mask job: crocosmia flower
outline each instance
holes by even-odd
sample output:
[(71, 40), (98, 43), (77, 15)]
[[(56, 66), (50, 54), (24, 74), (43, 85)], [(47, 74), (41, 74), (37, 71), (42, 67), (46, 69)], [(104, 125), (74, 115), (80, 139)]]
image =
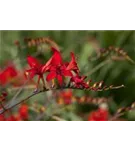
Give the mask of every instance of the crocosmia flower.
[(19, 114), (21, 119), (24, 120), (28, 120), (28, 105), (24, 104), (22, 104), (19, 109)]
[(71, 52), (71, 61), (69, 62), (63, 62), (62, 57), (60, 53), (60, 51), (53, 47), (50, 49), (53, 51), (53, 55), (50, 59), (46, 64), (44, 67), (44, 70), (49, 71), (49, 75), (48, 73), (46, 80), (49, 81), (55, 78), (56, 78), (61, 86), (63, 83), (63, 78), (69, 76), (67, 77), (71, 77), (73, 76), (73, 72), (75, 72), (77, 74), (79, 73), (79, 69), (76, 62), (75, 57), (73, 52)]
[(88, 118), (88, 121), (107, 121), (108, 119), (108, 110), (101, 108), (98, 109), (98, 110), (91, 112)]
[(73, 95), (72, 91), (70, 90), (66, 90), (59, 93), (61, 94), (59, 95), (61, 100), (62, 100), (64, 104), (68, 105), (72, 103)]
[(61, 86), (63, 83), (63, 77), (68, 76), (70, 76), (71, 78), (72, 74), (70, 70), (67, 70), (66, 64), (64, 64), (61, 56), (60, 52), (54, 48), (52, 48), (52, 50), (54, 53), (52, 57), (49, 61), (49, 62), (48, 66), (45, 66), (49, 69), (46, 69), (50, 72), (49, 73), (46, 78), (47, 81), (49, 81), (55, 78), (56, 78)]
[(44, 85), (45, 83), (44, 84), (43, 71), (43, 65), (35, 58), (31, 56), (28, 56), (27, 59), (27, 61), (29, 65), (29, 66), (32, 68), (28, 70), (25, 72), (29, 73), (31, 80), (34, 76), (38, 75), (38, 79), (37, 88), (40, 81), (40, 78), (43, 82)]
[(18, 74), (18, 73), (14, 66), (10, 66), (6, 67), (3, 71), (0, 72), (0, 83), (1, 85), (5, 85), (12, 82), (12, 81)]
[(53, 56), (49, 59), (43, 67), (43, 69), (42, 67), (43, 72), (49, 71), (51, 66), (58, 66), (62, 65), (63, 62), (62, 57), (60, 53), (60, 51), (53, 47), (51, 47), (52, 53), (53, 51)]
[(79, 69), (76, 61), (75, 56), (73, 52), (71, 52), (71, 60), (67, 66), (67, 68), (65, 69), (72, 71), (74, 71), (77, 75), (79, 73)]
[(21, 71), (17, 70), (15, 66), (13, 64), (11, 65), (6, 67), (3, 71), (1, 69), (0, 74), (0, 85), (4, 86), (8, 84), (10, 84), (14, 86), (19, 86), (23, 85), (26, 80), (25, 76), (24, 75)]
[(32, 68), (26, 71), (30, 73), (30, 77), (32, 78), (36, 75), (39, 75), (41, 78), (43, 74), (42, 71), (42, 69), (43, 65), (39, 63), (37, 59), (31, 56), (28, 56), (27, 59), (27, 61), (29, 65), (29, 66)]
[(70, 76), (71, 78), (72, 74), (70, 71), (66, 70), (66, 66), (65, 65), (61, 65), (59, 66), (51, 66), (50, 69), (50, 73), (48, 74), (46, 79), (48, 80), (46, 81), (49, 81), (55, 78), (57, 78), (58, 81), (61, 86), (63, 83), (63, 77), (68, 76)]
[(84, 80), (86, 79), (86, 76), (81, 76), (77, 75), (71, 78), (71, 82), (74, 83), (75, 87), (80, 88), (89, 88), (89, 85), (87, 83), (86, 84)]

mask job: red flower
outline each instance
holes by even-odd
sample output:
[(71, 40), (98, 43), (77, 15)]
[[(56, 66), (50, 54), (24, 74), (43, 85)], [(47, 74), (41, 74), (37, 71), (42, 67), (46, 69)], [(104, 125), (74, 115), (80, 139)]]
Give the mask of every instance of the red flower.
[(71, 52), (71, 60), (69, 64), (68, 64), (66, 69), (68, 70), (72, 70), (73, 71), (77, 74), (79, 73), (79, 69), (77, 63), (75, 59), (75, 56), (73, 52)]
[(63, 77), (68, 76), (72, 76), (72, 74), (70, 70), (67, 70), (66, 66), (67, 65), (63, 63), (62, 58), (59, 51), (52, 47), (52, 50), (54, 53), (51, 59), (48, 61), (50, 63), (46, 63), (49, 65), (46, 65), (46, 70), (50, 72), (47, 76), (46, 79), (48, 81), (49, 81), (55, 78), (57, 79), (60, 85), (62, 85), (63, 81)]
[(16, 69), (14, 65), (11, 65), (7, 67), (2, 71), (0, 73), (0, 84), (4, 86), (7, 84), (12, 84), (14, 86), (18, 86), (23, 85), (26, 79), (25, 79), (23, 74)]
[(43, 69), (43, 72), (49, 71), (50, 67), (53, 66), (62, 65), (63, 61), (62, 60), (61, 54), (60, 54), (59, 50), (58, 50), (53, 47), (51, 47), (52, 53), (53, 51), (53, 56), (49, 59), (45, 65), (44, 64), (42, 71)]
[(72, 100), (73, 94), (71, 90), (65, 90), (67, 91), (62, 91), (60, 94), (60, 99), (61, 97), (66, 105), (73, 103), (72, 102)]
[(41, 78), (41, 80), (42, 80), (44, 85), (45, 85), (43, 75), (43, 65), (39, 63), (37, 59), (31, 56), (29, 56), (28, 55), (27, 60), (28, 63), (31, 68), (32, 69), (27, 70), (26, 73), (27, 71), (30, 75), (31, 80), (35, 75), (38, 75), (38, 79), (37, 88)]
[(66, 70), (66, 66), (64, 65), (60, 65), (62, 66), (51, 66), (50, 68), (50, 72), (47, 76), (46, 80), (49, 81), (55, 78), (57, 78), (58, 81), (61, 86), (63, 82), (63, 77), (68, 76), (72, 76), (72, 73), (70, 71)]
[(29, 66), (32, 68), (26, 71), (30, 73), (30, 77), (32, 78), (36, 75), (39, 75), (41, 78), (43, 74), (42, 71), (42, 69), (43, 65), (39, 63), (37, 59), (31, 56), (28, 56), (27, 59), (27, 61), (29, 65)]
[(88, 116), (88, 121), (107, 121), (108, 119), (108, 111), (105, 109), (103, 109), (99, 108), (98, 110), (91, 112), (89, 118)]
[(5, 85), (12, 82), (12, 81), (18, 74), (18, 73), (14, 66), (10, 66), (6, 68), (2, 71), (1, 70), (0, 77), (0, 83), (1, 85)]
[(21, 119), (24, 120), (28, 120), (28, 106), (26, 104), (22, 104), (20, 108), (19, 109), (19, 114)]
[(77, 75), (71, 78), (71, 83), (72, 81), (75, 85), (75, 87), (80, 88), (89, 88), (89, 85), (87, 83), (86, 84), (84, 80), (86, 79), (86, 76), (81, 76)]
[(62, 57), (60, 53), (60, 51), (53, 47), (51, 47), (51, 49), (53, 52), (53, 56), (52, 56), (50, 64), (53, 65), (62, 65), (63, 63)]

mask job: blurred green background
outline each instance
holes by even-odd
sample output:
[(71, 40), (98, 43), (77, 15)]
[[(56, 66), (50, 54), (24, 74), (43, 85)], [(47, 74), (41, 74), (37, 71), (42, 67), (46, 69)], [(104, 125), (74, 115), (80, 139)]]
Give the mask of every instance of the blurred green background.
[[(24, 38), (28, 37), (32, 38), (41, 37), (49, 37), (58, 44), (62, 52), (62, 54), (65, 59), (70, 60), (70, 51), (74, 51), (78, 58), (78, 62), (82, 75), (87, 75), (90, 71), (104, 60), (90, 61), (89, 58), (96, 55), (96, 49), (103, 48), (107, 48), (111, 46), (123, 48), (134, 61), (135, 59), (135, 31), (0, 31), (0, 67), (2, 67), (6, 61), (11, 60), (15, 60), (21, 63), (15, 63), (20, 67), (26, 65), (26, 56), (35, 52), (35, 51), (30, 49), (24, 48), (24, 50), (18, 50), (14, 43), (15, 40), (23, 41)], [(112, 90), (100, 92), (93, 92), (75, 91), (75, 96), (81, 96), (86, 95), (95, 97), (99, 96), (100, 97), (112, 97), (114, 101), (113, 101), (111, 106), (112, 111), (115, 111), (118, 107), (131, 105), (130, 104), (135, 101), (135, 65), (130, 63), (127, 61), (112, 61), (88, 77), (90, 79), (94, 82), (99, 81), (104, 81), (106, 85), (119, 85), (123, 84), (127, 87), (116, 90)], [(135, 113), (134, 111), (130, 114), (129, 112), (128, 116), (129, 120), (135, 120)], [(44, 55), (39, 57), (43, 59), (48, 59), (48, 53), (44, 53)], [(20, 60), (24, 60), (22, 64)]]

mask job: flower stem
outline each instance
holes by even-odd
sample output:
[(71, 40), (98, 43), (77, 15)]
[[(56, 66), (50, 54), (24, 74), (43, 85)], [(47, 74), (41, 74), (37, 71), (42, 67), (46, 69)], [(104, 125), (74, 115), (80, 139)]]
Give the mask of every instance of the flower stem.
[(36, 87), (37, 90), (38, 88), (41, 77), (39, 75)]
[[(73, 86), (71, 87), (66, 86), (64, 87), (60, 88), (62, 87), (57, 87), (52, 89), (48, 89), (44, 88), (44, 89), (33, 93), (29, 96), (24, 99), (21, 100), (15, 104), (11, 105), (10, 103), (5, 106), (4, 109), (0, 110), (0, 114), (4, 113), (6, 110), (9, 110), (22, 103), (26, 101), (32, 97), (38, 94), (49, 91), (53, 90), (54, 92), (54, 90), (69, 89), (84, 90), (89, 90), (90, 92), (91, 89), (78, 88)], [(112, 87), (109, 86), (108, 88), (107, 86), (105, 90), (112, 89), (116, 89), (124, 87), (122, 84), (121, 86), (116, 86), (118, 87), (110, 86)], [(102, 91), (105, 89), (98, 89), (100, 90), (96, 90), (98, 91)]]
[(41, 79), (43, 83), (43, 87), (46, 88), (46, 84), (43, 76)]
[(109, 119), (109, 121), (113, 121), (124, 115), (124, 113), (117, 113)]

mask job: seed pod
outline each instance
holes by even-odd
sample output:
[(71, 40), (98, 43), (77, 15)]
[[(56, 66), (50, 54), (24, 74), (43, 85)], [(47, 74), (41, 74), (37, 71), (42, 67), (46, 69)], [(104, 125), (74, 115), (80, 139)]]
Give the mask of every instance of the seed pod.
[(131, 104), (131, 106), (119, 108), (116, 113), (116, 114), (120, 114), (123, 113), (121, 114), (128, 112), (126, 111), (130, 111), (134, 109), (135, 107), (135, 102)]
[(125, 111), (125, 108), (123, 106), (121, 109), (120, 107), (117, 111), (117, 113), (121, 113)]
[(84, 96), (82, 97), (75, 97), (76, 101), (80, 104), (84, 104), (85, 103), (90, 104), (99, 105), (103, 103), (107, 103), (110, 99), (106, 98), (103, 97), (103, 98), (98, 97), (94, 98), (92, 97)]
[(112, 89), (117, 89), (125, 87), (124, 85), (116, 86), (111, 85), (109, 86), (104, 85), (104, 81), (102, 81), (94, 83), (92, 86), (90, 86), (89, 90), (98, 91), (102, 91)]
[(33, 39), (29, 38), (25, 38), (24, 40), (28, 46), (28, 47), (39, 46), (41, 44), (45, 44), (43, 43), (49, 44), (49, 45), (57, 48), (58, 49), (59, 49), (58, 45), (52, 40), (48, 38), (44, 37), (41, 37)]
[[(118, 56), (127, 60), (130, 61), (130, 62), (135, 64), (135, 63), (128, 55), (123, 49), (116, 47), (116, 48), (112, 46), (108, 46), (110, 47), (108, 49), (102, 48), (99, 50), (100, 54), (100, 56), (104, 56), (105, 54), (110, 53), (111, 54), (113, 52), (118, 55)], [(112, 58), (115, 57), (113, 54)], [(120, 58), (119, 60), (121, 60)], [(117, 58), (117, 60), (118, 60), (118, 59)]]

